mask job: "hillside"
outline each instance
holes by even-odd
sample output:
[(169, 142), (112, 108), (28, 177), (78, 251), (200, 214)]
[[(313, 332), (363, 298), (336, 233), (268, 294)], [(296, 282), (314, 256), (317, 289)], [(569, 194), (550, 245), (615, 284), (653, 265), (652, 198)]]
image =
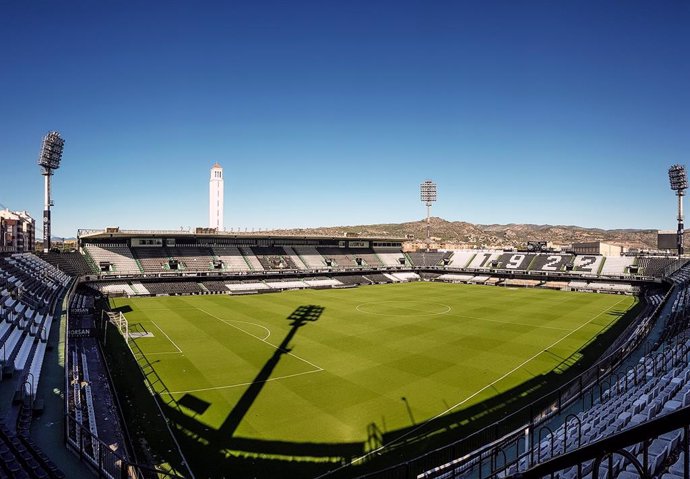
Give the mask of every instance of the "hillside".
[[(652, 249), (656, 248), (656, 230), (622, 229), (607, 230), (574, 226), (554, 225), (517, 224), (497, 225), (481, 225), (458, 221), (451, 222), (434, 216), (431, 220), (431, 236), (437, 239), (439, 243), (449, 243), (475, 247), (520, 246), (526, 245), (527, 241), (548, 241), (558, 245), (568, 245), (574, 242), (603, 241), (631, 248)], [(426, 237), (426, 220), (405, 223), (325, 227), (301, 229), (284, 229), (265, 232), (271, 234), (344, 236), (346, 234), (354, 234), (362, 236), (380, 236), (404, 238), (408, 235), (413, 235), (416, 242)]]

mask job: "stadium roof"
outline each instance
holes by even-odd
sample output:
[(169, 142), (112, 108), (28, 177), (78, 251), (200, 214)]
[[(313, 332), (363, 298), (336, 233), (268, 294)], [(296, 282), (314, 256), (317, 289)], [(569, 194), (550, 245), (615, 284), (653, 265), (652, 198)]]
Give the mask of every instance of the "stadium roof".
[(121, 230), (117, 228), (107, 228), (102, 230), (82, 229), (78, 230), (78, 238), (84, 239), (140, 238), (181, 237), (192, 238), (196, 237), (226, 239), (300, 239), (307, 240), (312, 239), (317, 240), (332, 239), (336, 240), (359, 241), (404, 242), (410, 240), (406, 238), (374, 236), (359, 236), (305, 235), (272, 234), (267, 232), (219, 232), (209, 228), (198, 228), (194, 230)]

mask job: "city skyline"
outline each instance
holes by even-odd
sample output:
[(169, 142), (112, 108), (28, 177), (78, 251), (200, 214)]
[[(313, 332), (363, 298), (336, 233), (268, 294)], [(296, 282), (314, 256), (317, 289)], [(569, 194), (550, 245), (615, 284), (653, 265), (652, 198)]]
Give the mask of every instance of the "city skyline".
[(603, 228), (675, 229), (675, 198), (668, 185), (667, 168), (675, 163), (687, 164), (690, 151), (690, 61), (690, 5), (670, 2), (662, 8), (640, 1), (617, 3), (494, 2), (490, 4), (405, 2), (254, 4), (152, 2), (146, 5), (72, 3), (68, 5), (0, 3), (0, 37), (7, 75), (0, 76), (4, 116), (0, 116), (0, 202), (13, 210), (27, 210), (41, 226), (42, 180), (37, 162), (43, 135), (57, 129), (65, 140), (62, 165), (53, 178), (53, 233), (59, 237), (74, 237), (78, 228), (174, 229), (203, 226), (208, 222), (208, 170), (216, 162), (223, 164), (227, 176), (225, 224), (227, 231), (391, 223), (421, 220), (426, 212), (418, 197), (418, 183), (430, 178), (439, 185), (434, 217), (481, 224), (508, 223), (561, 224)]

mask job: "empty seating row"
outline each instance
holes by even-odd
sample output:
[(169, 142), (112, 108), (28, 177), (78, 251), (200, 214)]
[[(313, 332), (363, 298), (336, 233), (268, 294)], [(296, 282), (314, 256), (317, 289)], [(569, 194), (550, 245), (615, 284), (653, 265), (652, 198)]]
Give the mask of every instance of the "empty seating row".
[(283, 289), (304, 289), (310, 286), (303, 281), (295, 280), (291, 281), (268, 281), (265, 283), (269, 288), (282, 290)]
[(324, 287), (328, 287), (339, 286), (343, 284), (336, 279), (326, 278), (312, 278), (310, 279), (306, 279), (302, 282), (313, 288)]
[(357, 259), (357, 252), (343, 248), (339, 248), (333, 247), (329, 248), (325, 247), (318, 247), (318, 251), (324, 259), (325, 263), (333, 267), (348, 268), (358, 267)]
[(479, 251), (473, 250), (454, 250), (450, 259), (448, 266), (453, 267), (459, 268), (463, 268), (467, 267), (470, 262)]
[(573, 273), (579, 273), (585, 275), (598, 275), (602, 265), (605, 257), (600, 255), (579, 255), (575, 257), (574, 264)]
[(294, 264), (297, 269), (309, 269), (299, 256), (295, 250), (292, 247), (286, 246), (282, 247), (289, 258)]
[(31, 440), (26, 434), (14, 434), (4, 422), (0, 422), (0, 471), (11, 478), (46, 478), (61, 479), (66, 476), (59, 469)]
[(297, 269), (297, 266), (283, 248), (275, 247), (253, 247), (251, 248), (247, 248), (256, 258), (260, 264), (262, 269), (267, 270), (293, 270)]
[(405, 282), (418, 281), (422, 278), (416, 273), (412, 272), (402, 272), (398, 273), (385, 273), (383, 274), (394, 282)]
[(240, 247), (239, 249), (244, 257), (251, 270), (260, 271), (264, 271), (264, 266), (255, 255), (250, 247)]
[(384, 264), (379, 257), (374, 251), (370, 250), (363, 250), (355, 253), (355, 259), (356, 265), (366, 266), (371, 267), (378, 268), (384, 266)]
[(294, 246), (293, 249), (299, 256), (305, 265), (307, 269), (320, 269), (325, 267), (326, 263), (324, 258), (315, 247), (307, 246)]
[(167, 248), (167, 253), (172, 259), (177, 261), (181, 266), (179, 269), (194, 271), (206, 271), (214, 269), (214, 254), (210, 247), (194, 246), (181, 246), (180, 245), (171, 248)]
[(492, 267), (496, 268), (498, 259), (502, 256), (502, 252), (488, 251), (481, 251), (476, 254), (468, 264), (466, 268), (475, 269), (485, 268), (487, 269)]
[(384, 267), (385, 266), (390, 267), (409, 266), (408, 262), (402, 252), (398, 251), (392, 251), (384, 249), (376, 250), (375, 248), (375, 252)]
[[(687, 353), (690, 349), (690, 341), (677, 345), (660, 353), (643, 357), (639, 362), (602, 394), (601, 400), (585, 411), (578, 413), (576, 419), (568, 419), (550, 434), (546, 434), (536, 446), (533, 456), (538, 463), (597, 440), (681, 408), (690, 406), (690, 366), (687, 360)], [(655, 438), (648, 447), (648, 471), (653, 477), (662, 472), (663, 462), (681, 445), (682, 429)], [(617, 477), (623, 470), (634, 472), (629, 461), (620, 456), (615, 458), (612, 476)], [(627, 449), (643, 463), (642, 444)], [(510, 474), (525, 468), (528, 460), (525, 456), (519, 464), (511, 467), (506, 473)], [(578, 474), (575, 468), (559, 473), (557, 477), (572, 479)], [(591, 472), (591, 461), (583, 465), (583, 475)], [(605, 463), (600, 474), (607, 474), (605, 468), (609, 466)]]
[(159, 295), (172, 294), (198, 294), (205, 291), (195, 282), (176, 282), (167, 282), (163, 283), (159, 282), (150, 282), (142, 283), (150, 295), (151, 294)]
[(239, 248), (231, 246), (214, 246), (212, 250), (214, 254), (223, 264), (223, 269), (226, 271), (250, 271), (251, 269), (247, 261), (243, 256), (239, 249)]
[(4, 423), (0, 423), (0, 477), (60, 478), (65, 476), (35, 445), (28, 437), (28, 433), (32, 409), (41, 379), (42, 368), (53, 318), (64, 294), (72, 281), (72, 277), (61, 269), (32, 254), (22, 254), (0, 258), (0, 338), (0, 347), (2, 351), (2, 375), (20, 373), (11, 382), (15, 394), (13, 404), (20, 403), (19, 413), (3, 408), (9, 415), (17, 418), (17, 434), (9, 430)]
[(639, 274), (647, 276), (658, 277), (662, 276), (667, 268), (673, 265), (686, 263), (686, 259), (682, 259), (663, 257), (639, 257), (637, 265)]
[(395, 282), (385, 274), (379, 273), (368, 273), (363, 275), (362, 275), (364, 279), (368, 280), (373, 284), (382, 284)]
[(407, 255), (413, 265), (419, 267), (430, 267), (443, 266), (446, 259), (450, 259), (452, 252), (412, 252), (407, 254)]
[(574, 255), (566, 254), (550, 254), (540, 254), (535, 258), (530, 266), (530, 271), (538, 271), (547, 273), (552, 272), (559, 272), (566, 271), (567, 267), (573, 265)]
[(130, 249), (127, 245), (100, 245), (86, 244), (83, 250), (86, 256), (90, 258), (93, 264), (95, 271), (106, 273), (110, 272), (121, 274), (134, 274), (143, 272), (143, 271)]
[(339, 275), (334, 277), (334, 279), (337, 279), (341, 284), (346, 285), (357, 285), (368, 284), (372, 283), (361, 275)]
[(173, 258), (168, 254), (167, 250), (161, 247), (137, 247), (131, 249), (134, 258), (136, 259), (143, 269), (143, 273), (158, 273), (170, 269), (170, 262)]
[(614, 256), (610, 256), (605, 258), (603, 265), (600, 272), (601, 276), (624, 276), (630, 273), (629, 269), (634, 263), (636, 258), (631, 256), (622, 256), (618, 257)]
[(229, 291), (236, 292), (248, 292), (255, 291), (271, 289), (265, 282), (258, 282), (236, 283), (227, 283), (226, 286)]
[(48, 253), (39, 253), (38, 256), (42, 259), (55, 266), (73, 277), (76, 277), (97, 272), (88, 262), (85, 256), (77, 252), (64, 252), (62, 253), (50, 252)]

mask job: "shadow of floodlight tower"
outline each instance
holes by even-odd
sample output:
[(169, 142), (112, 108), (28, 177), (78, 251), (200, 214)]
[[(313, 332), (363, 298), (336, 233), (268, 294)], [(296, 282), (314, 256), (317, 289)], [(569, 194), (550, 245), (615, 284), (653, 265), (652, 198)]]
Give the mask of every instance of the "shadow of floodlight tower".
[(44, 201), (43, 224), (43, 245), (44, 253), (48, 253), (51, 246), (51, 216), (50, 209), (53, 205), (50, 188), (51, 184), (50, 178), (54, 170), (59, 168), (64, 145), (64, 141), (56, 131), (50, 131), (43, 139), (41, 151), (39, 158), (38, 163), (42, 168), (42, 174), (44, 177)]
[(429, 179), (420, 184), (420, 191), (421, 201), (426, 204), (427, 210), (427, 226), (426, 230), (427, 249), (429, 248), (430, 242), (430, 210), (432, 205), (437, 199), (437, 185)]
[(678, 200), (678, 215), (677, 246), (679, 258), (684, 253), (683, 236), (684, 232), (683, 215), (683, 201), (682, 199), (688, 186), (688, 183), (686, 169), (684, 165), (676, 164), (670, 167), (668, 171), (671, 189), (676, 192)]
[(233, 436), (249, 410), (256, 400), (278, 364), (283, 357), (291, 354), (292, 349), (291, 342), (300, 328), (309, 323), (317, 321), (321, 316), (325, 308), (317, 305), (304, 305), (299, 307), (288, 316), (291, 328), (281, 343), (277, 346), (272, 346), (276, 349), (244, 392), (218, 430), (218, 441), (226, 441)]

